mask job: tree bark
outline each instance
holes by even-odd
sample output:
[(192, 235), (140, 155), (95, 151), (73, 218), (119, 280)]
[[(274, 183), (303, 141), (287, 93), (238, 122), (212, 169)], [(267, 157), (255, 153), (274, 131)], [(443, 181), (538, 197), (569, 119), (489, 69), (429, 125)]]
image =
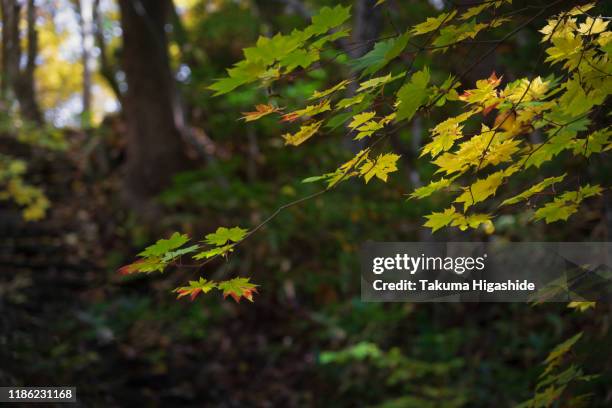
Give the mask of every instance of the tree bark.
[(34, 0), (28, 0), (26, 12), (27, 34), (26, 62), (24, 70), (20, 68), (22, 54), (19, 31), (19, 26), (22, 9), (22, 3), (12, 0), (2, 0), (2, 41), (3, 83), (2, 87), (3, 97), (7, 97), (6, 92), (11, 89), (20, 106), (20, 110), (24, 118), (39, 124), (43, 123), (42, 114), (35, 97), (34, 77), (35, 63), (38, 51), (38, 40), (36, 28), (36, 12)]
[(172, 5), (170, 0), (119, 0), (123, 38), (122, 63), (128, 87), (123, 99), (123, 109), (127, 126), (126, 193), (132, 207), (138, 209), (149, 206), (152, 198), (170, 183), (172, 175), (184, 168), (187, 161), (183, 143), (173, 113), (173, 102), (174, 82), (170, 68), (165, 27)]
[(92, 83), (90, 61), (90, 40), (92, 32), (91, 27), (93, 16), (90, 8), (86, 7), (82, 0), (74, 0), (75, 6), (79, 19), (81, 39), (81, 61), (83, 69), (82, 78), (82, 104), (81, 125), (83, 129), (91, 127), (92, 87)]
[(102, 17), (100, 14), (100, 0), (95, 0), (92, 6), (93, 26), (93, 33), (96, 45), (100, 49), (99, 62), (99, 72), (106, 81), (114, 93), (118, 101), (121, 103), (123, 98), (116, 77), (116, 68), (109, 60), (107, 52), (106, 42), (104, 38), (104, 34)]

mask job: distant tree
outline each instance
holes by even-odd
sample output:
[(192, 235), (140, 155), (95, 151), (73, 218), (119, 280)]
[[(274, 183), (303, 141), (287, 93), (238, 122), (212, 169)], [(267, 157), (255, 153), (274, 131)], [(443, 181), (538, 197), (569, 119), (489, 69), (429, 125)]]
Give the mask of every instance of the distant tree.
[(168, 185), (173, 174), (184, 168), (187, 161), (181, 134), (177, 125), (173, 107), (174, 81), (170, 67), (167, 47), (168, 43), (165, 29), (173, 6), (171, 0), (142, 1), (138, 0), (119, 0), (123, 35), (122, 66), (126, 75), (127, 89), (122, 100), (127, 127), (127, 158), (126, 191), (131, 206), (138, 209), (151, 208), (150, 199)]
[(39, 124), (43, 122), (41, 111), (37, 102), (34, 81), (34, 73), (38, 51), (38, 41), (36, 27), (36, 7), (33, 0), (27, 0), (25, 14), (26, 22), (26, 34), (25, 65), (21, 67), (24, 55), (22, 48), (22, 41), (20, 33), (20, 24), (24, 3), (12, 0), (3, 0), (0, 2), (2, 15), (2, 98), (6, 100), (10, 90), (19, 104), (22, 115), (27, 119)]

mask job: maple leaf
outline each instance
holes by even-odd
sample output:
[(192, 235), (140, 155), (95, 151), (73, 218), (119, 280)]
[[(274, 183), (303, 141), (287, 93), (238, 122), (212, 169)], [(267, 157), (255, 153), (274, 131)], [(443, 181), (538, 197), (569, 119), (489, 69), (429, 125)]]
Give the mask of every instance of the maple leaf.
[(354, 70), (359, 71), (363, 70), (361, 77), (377, 72), (386, 66), (390, 62), (401, 54), (408, 44), (410, 33), (405, 33), (397, 37), (382, 41), (376, 42), (373, 49), (361, 57), (353, 61), (352, 64)]
[(547, 224), (550, 223), (561, 220), (566, 220), (573, 214), (578, 210), (578, 204), (573, 202), (568, 202), (560, 200), (555, 200), (555, 201), (548, 203), (542, 207), (536, 210), (534, 216), (534, 220), (539, 220), (544, 219)]
[(584, 301), (573, 301), (568, 304), (568, 308), (576, 309), (580, 311), (580, 312), (584, 312), (590, 308), (595, 308), (596, 304), (596, 302)]
[(345, 89), (352, 81), (348, 80), (343, 80), (337, 84), (323, 91), (315, 91), (311, 97), (310, 96), (309, 100), (319, 99), (330, 95), (333, 93), (337, 92), (337, 91)]
[(375, 121), (368, 121), (357, 129), (359, 132), (357, 136), (356, 135), (355, 140), (359, 140), (370, 136), (375, 132), (381, 129), (383, 129), (384, 126), (380, 123)]
[(238, 227), (229, 228), (223, 227), (219, 227), (216, 231), (205, 236), (205, 242), (211, 245), (220, 246), (224, 245), (228, 242), (238, 242), (242, 240), (247, 234), (248, 230)]
[(566, 174), (556, 177), (549, 177), (538, 183), (521, 193), (503, 201), (499, 206), (503, 206), (517, 203), (523, 200), (526, 200), (535, 194), (539, 193), (549, 186), (561, 182), (565, 178)]
[(448, 225), (456, 219), (461, 217), (461, 214), (456, 212), (455, 206), (452, 206), (442, 212), (432, 212), (432, 214), (424, 216), (428, 221), (423, 226), (431, 228), (433, 233), (439, 229)]
[(229, 280), (218, 283), (218, 288), (223, 291), (223, 297), (226, 298), (229, 294), (238, 304), (243, 297), (252, 302), (253, 302), (253, 294), (258, 293), (256, 284), (250, 283), (250, 278), (235, 278), (230, 280)]
[(409, 199), (417, 198), (421, 199), (429, 196), (435, 192), (447, 187), (451, 185), (452, 179), (441, 178), (440, 180), (430, 182), (428, 185), (415, 189), (414, 192), (410, 194)]
[(552, 363), (558, 360), (564, 356), (574, 345), (583, 335), (582, 331), (556, 346), (549, 354), (545, 361), (546, 364)]
[(494, 70), (489, 78), (476, 81), (476, 88), (468, 90), (458, 97), (458, 99), (472, 104), (477, 104), (481, 106), (484, 112), (492, 109), (499, 104), (500, 100), (496, 89), (500, 84), (502, 77), (498, 78)]
[(605, 21), (600, 18), (593, 19), (592, 17), (587, 17), (584, 23), (580, 24), (577, 31), (584, 35), (593, 35), (601, 33), (606, 31), (609, 21)]
[(243, 119), (247, 122), (255, 121), (265, 116), (275, 112), (279, 112), (280, 110), (279, 108), (274, 106), (270, 104), (258, 104), (255, 108), (256, 110), (252, 112), (242, 112), (243, 116), (241, 119)]
[(144, 262), (144, 259), (139, 259), (133, 263), (123, 266), (116, 271), (121, 275), (126, 275), (134, 273), (139, 272), (139, 268), (140, 264)]
[(466, 10), (466, 12), (462, 14), (459, 18), (461, 20), (467, 20), (479, 14), (485, 9), (491, 6), (491, 2), (487, 2), (470, 8)]
[(399, 102), (396, 119), (399, 121), (402, 120), (410, 120), (421, 106), (429, 97), (429, 91), (427, 87), (430, 79), (430, 75), (427, 67), (422, 70), (415, 73), (411, 77), (410, 82), (403, 85), (397, 93), (398, 101)]
[(160, 239), (154, 244), (145, 248), (145, 250), (138, 254), (143, 257), (160, 257), (164, 255), (168, 252), (174, 249), (178, 248), (186, 243), (190, 239), (187, 235), (174, 232), (170, 238), (166, 239)]
[(492, 234), (495, 229), (493, 224), (491, 220), (491, 214), (472, 214), (466, 217), (466, 216), (460, 214), (449, 224), (452, 226), (457, 226), (460, 230), (464, 231), (468, 228), (472, 228), (475, 229), (482, 225), (484, 226), (484, 229), (487, 234)]
[(362, 175), (367, 184), (371, 178), (375, 176), (385, 182), (387, 182), (388, 174), (397, 170), (397, 166), (396, 163), (400, 156), (400, 155), (388, 153), (389, 154), (381, 154), (373, 161), (369, 159), (364, 163), (360, 169), (360, 175)]
[(449, 22), (457, 13), (456, 9), (448, 13), (442, 13), (435, 17), (431, 17), (427, 18), (425, 22), (419, 24), (414, 26), (412, 32), (417, 35), (425, 34), (432, 31), (439, 29), (445, 22)]
[(348, 126), (352, 129), (354, 129), (362, 125), (367, 122), (371, 119), (376, 115), (376, 112), (371, 111), (373, 112), (365, 112), (358, 114), (354, 116), (352, 121), (350, 122)]
[(488, 176), (487, 178), (478, 180), (469, 187), (465, 187), (463, 193), (454, 200), (458, 203), (464, 202), (464, 211), (476, 203), (484, 201), (487, 198), (495, 194), (496, 190), (500, 186), (507, 174), (503, 171), (498, 171)]
[(317, 104), (308, 106), (303, 109), (299, 110), (286, 114), (282, 116), (281, 121), (286, 122), (292, 122), (301, 117), (311, 117), (321, 113), (327, 111), (331, 110), (331, 106), (329, 100), (325, 99)]
[(217, 283), (201, 278), (197, 281), (189, 281), (189, 286), (181, 287), (174, 289), (173, 292), (178, 293), (177, 299), (189, 295), (192, 302), (201, 292), (205, 294), (217, 287)]
[(292, 71), (298, 67), (307, 68), (313, 63), (319, 60), (319, 54), (318, 50), (314, 49), (307, 50), (301, 49), (297, 49), (282, 57), (279, 63), (285, 67), (284, 75)]
[(353, 97), (347, 98), (345, 98), (339, 101), (336, 105), (337, 108), (343, 109), (357, 104), (362, 102), (366, 96), (365, 94), (358, 94)]
[(588, 184), (580, 187), (578, 191), (568, 191), (555, 198), (553, 201), (546, 204), (542, 207), (536, 210), (534, 216), (534, 220), (539, 220), (544, 219), (546, 223), (550, 223), (561, 220), (566, 220), (577, 211), (579, 206), (583, 199), (593, 196), (601, 195), (602, 190), (601, 186)]
[(187, 254), (197, 251), (200, 247), (199, 245), (193, 245), (188, 247), (187, 247), (165, 253), (161, 260), (164, 262), (168, 262), (181, 256)]
[(201, 252), (192, 257), (196, 260), (207, 259), (220, 255), (224, 256), (231, 252), (233, 252), (235, 244), (230, 244), (226, 245), (217, 247)]
[(288, 145), (298, 146), (313, 136), (318, 131), (322, 124), (322, 121), (318, 121), (308, 125), (303, 125), (300, 129), (296, 134), (286, 134), (282, 136), (285, 140), (285, 144)]
[(360, 83), (357, 92), (361, 92), (368, 89), (373, 89), (394, 81), (405, 76), (407, 74), (404, 72), (392, 77), (391, 73), (385, 76), (376, 77), (366, 81)]
[(161, 258), (157, 257), (150, 257), (148, 258), (143, 258), (136, 261), (131, 264), (119, 268), (118, 273), (122, 275), (126, 275), (138, 272), (149, 273), (149, 272), (162, 271), (167, 266), (167, 262), (164, 262)]
[(291, 113), (284, 114), (281, 118), (281, 122), (293, 122), (297, 120), (300, 116), (299, 112), (289, 112)]
[(320, 34), (324, 33), (329, 30), (342, 24), (350, 18), (350, 6), (344, 7), (338, 4), (335, 8), (325, 7), (321, 8), (318, 14), (313, 16), (311, 26), (307, 28), (307, 33)]

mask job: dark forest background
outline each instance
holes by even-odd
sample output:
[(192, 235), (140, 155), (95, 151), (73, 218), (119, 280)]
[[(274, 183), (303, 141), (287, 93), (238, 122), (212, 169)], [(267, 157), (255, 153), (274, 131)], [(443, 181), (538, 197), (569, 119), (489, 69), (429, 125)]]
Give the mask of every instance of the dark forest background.
[[(283, 204), (317, 190), (299, 180), (331, 170), (360, 148), (339, 133), (294, 150), (283, 146), (281, 125), (269, 117), (253, 125), (237, 119), (267, 99), (265, 90), (247, 86), (215, 99), (207, 87), (225, 72), (257, 38), (305, 26), (319, 7), (340, 3), (326, 0), (2, 0), (2, 33), (0, 121), (0, 182), (9, 182), (16, 161), (28, 166), (20, 181), (41, 189), (49, 201), (34, 200), (29, 220), (16, 197), (0, 201), (0, 385), (74, 385), (83, 406), (387, 406), (391, 407), (512, 406), (531, 397), (549, 350), (578, 331), (586, 333), (571, 356), (586, 374), (601, 374), (597, 379), (576, 386), (569, 394), (593, 393), (589, 406), (612, 405), (611, 307), (603, 303), (582, 314), (562, 304), (381, 304), (360, 302), (358, 251), (364, 241), (518, 240), (523, 241), (609, 241), (612, 230), (612, 201), (607, 192), (564, 223), (530, 225), (524, 213), (497, 218), (496, 233), (440, 231), (433, 235), (423, 226), (423, 215), (440, 207), (436, 199), (406, 202), (407, 195), (431, 176), (433, 167), (417, 156), (430, 127), (444, 117), (444, 112), (418, 116), (389, 142), (402, 157), (400, 170), (386, 183), (346, 183), (341, 188), (283, 212), (227, 259), (208, 264), (202, 274), (213, 277), (248, 276), (261, 287), (254, 303), (225, 300), (218, 294), (177, 301), (171, 290), (197, 276), (188, 268), (124, 278), (115, 272), (149, 244), (177, 229), (198, 237), (225, 225), (254, 226)], [(464, 9), (474, 1), (387, 0), (382, 8), (373, 0), (341, 1), (352, 6), (352, 36), (337, 44), (347, 58), (357, 58), (371, 49), (373, 41), (415, 24), (452, 6)], [(460, 81), (470, 85), (494, 72), (508, 81), (530, 74), (541, 47), (539, 29), (546, 24), (543, 15), (500, 46)], [(467, 61), (487, 50), (486, 38), (501, 38), (530, 17), (529, 1), (515, 0), (513, 22), (483, 35), (484, 42), (461, 46), (446, 55), (423, 53), (417, 62), (431, 66), (432, 75), (460, 74)], [(329, 58), (324, 67), (294, 77), (281, 91), (287, 107), (301, 103), (316, 89), (324, 89), (349, 75)], [(585, 177), (610, 175), (610, 160), (593, 161)], [(599, 6), (598, 12), (609, 16), (610, 4)]]

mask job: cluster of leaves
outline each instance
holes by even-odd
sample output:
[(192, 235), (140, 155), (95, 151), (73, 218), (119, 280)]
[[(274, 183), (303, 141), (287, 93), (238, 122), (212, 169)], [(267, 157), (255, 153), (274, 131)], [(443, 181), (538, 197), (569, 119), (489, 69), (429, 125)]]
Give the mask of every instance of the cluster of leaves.
[(415, 389), (405, 390), (407, 395), (385, 401), (379, 406), (424, 407), (439, 405), (450, 407), (460, 407), (465, 405), (467, 401), (467, 396), (459, 390), (440, 387), (435, 385), (436, 379), (445, 377), (460, 370), (464, 364), (462, 359), (456, 358), (446, 362), (432, 362), (406, 357), (399, 348), (395, 347), (387, 351), (382, 350), (377, 344), (369, 342), (362, 342), (338, 351), (326, 351), (321, 353), (319, 360), (321, 364), (338, 364), (345, 365), (358, 362), (366, 362), (385, 372), (386, 385), (390, 387), (399, 387), (414, 383), (419, 380), (427, 380), (427, 385)]
[(216, 81), (210, 88), (217, 95), (226, 94), (243, 85), (258, 81), (268, 84), (281, 77), (290, 73), (299, 67), (306, 69), (320, 58), (320, 51), (326, 43), (348, 36), (348, 29), (339, 29), (331, 33), (329, 31), (337, 28), (350, 18), (350, 8), (339, 5), (333, 8), (327, 7), (322, 8), (318, 14), (312, 17), (312, 24), (303, 30), (294, 30), (290, 35), (277, 34), (271, 38), (260, 36), (255, 46), (244, 49), (245, 58), (228, 71), (228, 77)]
[(28, 120), (21, 115), (17, 109), (12, 107), (0, 113), (0, 132), (12, 136), (20, 142), (33, 147), (53, 151), (62, 151), (67, 149), (68, 145), (64, 132), (57, 128), (46, 124), (42, 125)]
[[(41, 188), (29, 184), (25, 179), (27, 168), (27, 162), (9, 155), (0, 154), (0, 200), (11, 200), (21, 207), (23, 219), (27, 221), (36, 221), (44, 218), (50, 205), (49, 201)], [(62, 132), (57, 129), (36, 124), (21, 118), (17, 111), (10, 110), (0, 113), (0, 133), (10, 135), (20, 142), (36, 148), (59, 151), (66, 149), (67, 143)]]
[[(541, 31), (546, 62), (560, 67), (562, 76), (522, 78), (506, 83), (494, 73), (461, 92), (459, 80), (452, 76), (436, 84), (427, 66), (417, 67), (416, 53), (428, 51), (442, 53), (508, 21), (497, 9), (511, 1), (501, 0), (475, 5), (462, 13), (452, 10), (430, 18), (393, 37), (375, 43), (371, 51), (360, 58), (348, 61), (351, 76), (326, 89), (313, 92), (305, 106), (288, 112), (271, 101), (243, 114), (243, 119), (250, 122), (272, 115), (279, 115), (280, 122), (300, 125), (282, 136), (287, 146), (299, 146), (310, 141), (324, 130), (345, 129), (352, 138), (367, 145), (351, 159), (326, 174), (307, 178), (304, 182), (326, 182), (326, 191), (351, 178), (362, 178), (366, 184), (374, 177), (386, 183), (390, 174), (398, 170), (399, 154), (380, 150), (381, 141), (401, 129), (419, 112), (425, 113), (447, 104), (462, 110), (459, 115), (447, 118), (430, 129), (431, 138), (422, 148), (420, 157), (428, 157), (441, 176), (413, 192), (409, 198), (423, 199), (443, 190), (458, 193), (449, 207), (425, 216), (425, 225), (435, 231), (444, 227), (481, 228), (487, 233), (493, 233), (495, 213), (522, 202), (529, 204), (534, 195), (553, 196), (552, 200), (533, 212), (532, 219), (550, 222), (565, 220), (574, 213), (585, 198), (600, 195), (605, 187), (598, 185), (585, 185), (557, 194), (556, 186), (565, 182), (566, 174), (546, 178), (490, 208), (500, 189), (513, 177), (537, 170), (563, 153), (586, 158), (612, 149), (610, 127), (598, 128), (594, 118), (605, 104), (612, 88), (609, 58), (611, 34), (605, 19), (587, 14), (595, 5), (589, 4), (575, 7), (552, 17)], [(268, 91), (279, 80), (296, 75), (298, 69), (307, 70), (321, 60), (322, 46), (349, 34), (342, 26), (350, 17), (350, 7), (322, 8), (305, 29), (269, 37), (260, 37), (255, 46), (244, 49), (244, 58), (228, 71), (228, 75), (209, 86), (218, 95), (229, 93), (241, 86), (257, 82)], [(163, 269), (182, 255), (201, 250), (198, 246), (182, 248), (181, 253), (162, 251), (145, 253), (135, 270), (144, 272)], [(195, 255), (194, 259), (226, 256), (240, 239), (225, 241)], [(186, 289), (198, 286), (204, 292), (215, 286), (196, 281), (180, 293), (194, 293)], [(393, 67), (393, 60), (412, 56), (411, 63)], [(544, 141), (526, 137), (532, 134), (545, 135)], [(539, 15), (557, 3), (541, 6)], [(493, 112), (497, 116), (493, 122), (486, 120)], [(355, 92), (345, 93), (351, 84)], [(495, 43), (493, 50), (508, 36)]]
[[(197, 261), (210, 259), (219, 256), (226, 256), (233, 251), (233, 247), (247, 236), (248, 231), (239, 227), (226, 228), (220, 227), (213, 233), (207, 234), (202, 242), (189, 245), (190, 238), (186, 234), (174, 233), (167, 239), (160, 239), (154, 244), (144, 249), (139, 255), (139, 259), (134, 262), (119, 269), (119, 273), (126, 275), (137, 273), (163, 272), (168, 265), (181, 265), (183, 257), (188, 256)], [(189, 282), (189, 286), (176, 288), (173, 292), (178, 293), (177, 299), (189, 295), (192, 301), (201, 293), (205, 294), (214, 289), (222, 290), (224, 298), (231, 296), (237, 303), (243, 297), (253, 302), (253, 294), (257, 292), (257, 285), (250, 282), (250, 278), (238, 278), (221, 281), (210, 281), (203, 278)]]
[(23, 177), (27, 169), (27, 165), (24, 161), (5, 155), (0, 155), (0, 200), (12, 200), (22, 208), (22, 216), (27, 221), (34, 221), (42, 219), (45, 215), (50, 203), (43, 191), (39, 188), (29, 184), (25, 181)]
[[(349, 64), (359, 78), (370, 77), (359, 82), (355, 93), (348, 97), (333, 99), (353, 81), (346, 79), (327, 89), (315, 92), (310, 99), (318, 101), (282, 116), (282, 121), (304, 120), (297, 132), (283, 135), (286, 145), (298, 146), (312, 138), (324, 128), (334, 129), (344, 124), (355, 140), (372, 139), (372, 144), (332, 172), (308, 178), (303, 182), (325, 181), (329, 188), (352, 177), (362, 177), (367, 183), (373, 176), (387, 182), (389, 173), (396, 171), (399, 155), (390, 152), (372, 156), (373, 145), (413, 117), (418, 111), (426, 111), (449, 102), (464, 104), (462, 114), (448, 118), (431, 129), (431, 141), (422, 147), (421, 156), (429, 156), (441, 177), (414, 191), (409, 198), (422, 199), (442, 190), (459, 192), (451, 206), (442, 211), (427, 215), (425, 225), (434, 231), (450, 226), (462, 229), (482, 227), (488, 233), (494, 232), (492, 212), (473, 212), (476, 205), (485, 206), (511, 178), (551, 161), (563, 151), (586, 157), (612, 149), (611, 131), (609, 127), (596, 129), (590, 118), (595, 110), (602, 107), (610, 93), (609, 55), (611, 32), (607, 30), (608, 21), (586, 14), (594, 5), (579, 6), (551, 18), (542, 30), (547, 63), (562, 65), (562, 78), (522, 78), (502, 86), (502, 79), (494, 73), (488, 78), (477, 81), (474, 88), (458, 93), (459, 81), (451, 76), (440, 85), (432, 84), (428, 68), (379, 74), (383, 69), (413, 46), (422, 51), (428, 48), (414, 44), (413, 37), (428, 35), (434, 52), (443, 52), (489, 28), (496, 27), (507, 20), (501, 16), (481, 23), (476, 19), (485, 9), (502, 7), (504, 1), (477, 4), (460, 15), (454, 10), (430, 18), (398, 36), (376, 43), (371, 51)], [(565, 220), (576, 211), (584, 198), (601, 194), (603, 187), (586, 185), (573, 192), (562, 193), (534, 212), (533, 219), (549, 222)], [(524, 201), (563, 181), (563, 176), (547, 178), (497, 206), (504, 207)], [(282, 113), (279, 108), (270, 104), (257, 106), (257, 111), (245, 114), (245, 120), (255, 120), (271, 113)], [(531, 142), (524, 135), (538, 132), (547, 135), (542, 143)], [(492, 112), (496, 113), (495, 124), (486, 125), (486, 117)], [(479, 130), (469, 133), (464, 130), (479, 121)], [(400, 87), (391, 87), (398, 80), (402, 81)], [(227, 78), (217, 82), (213, 87), (219, 87)], [(341, 13), (338, 8), (326, 12)]]
[[(544, 362), (545, 368), (539, 377), (533, 397), (517, 406), (521, 408), (540, 408), (549, 407), (560, 401), (569, 386), (573, 383), (580, 381), (589, 381), (595, 379), (597, 375), (585, 375), (580, 367), (574, 363), (569, 364), (571, 352), (576, 344), (583, 336), (583, 332), (580, 332), (559, 344), (551, 350)], [(565, 405), (573, 407), (588, 405), (590, 394), (584, 394), (565, 399)], [(567, 306), (582, 313), (596, 306), (594, 302), (570, 302)]]

